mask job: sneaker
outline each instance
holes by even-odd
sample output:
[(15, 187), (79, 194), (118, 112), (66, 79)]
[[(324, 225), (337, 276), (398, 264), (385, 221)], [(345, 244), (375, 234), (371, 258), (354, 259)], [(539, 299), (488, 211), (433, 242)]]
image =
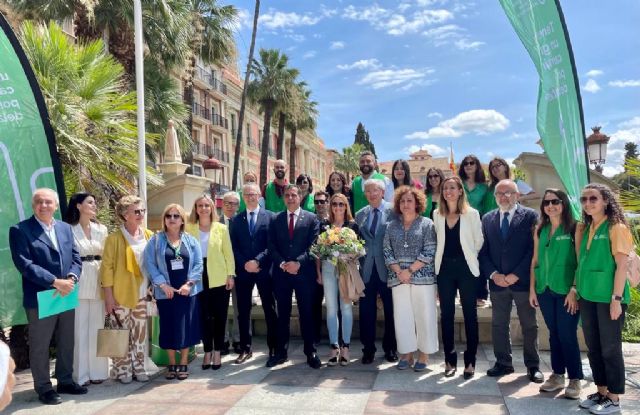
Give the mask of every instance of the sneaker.
[(593, 414), (598, 415), (609, 414), (620, 413), (621, 409), (619, 400), (618, 402), (612, 401), (609, 397), (605, 397), (605, 398), (601, 400), (599, 404), (590, 408), (589, 411)]
[(597, 392), (587, 396), (587, 398), (579, 403), (579, 407), (586, 409), (597, 406), (602, 400), (606, 398), (606, 397)]
[(565, 389), (564, 397), (567, 399), (572, 399), (576, 400), (579, 399), (581, 391), (581, 383), (580, 379), (571, 379), (568, 385)]
[(540, 386), (539, 390), (542, 392), (551, 392), (565, 388), (565, 379), (564, 375), (557, 374), (553, 372), (550, 377)]
[(125, 384), (129, 384), (133, 381), (133, 377), (131, 376), (126, 376), (119, 378), (120, 383)]
[(136, 381), (144, 383), (149, 381), (149, 376), (145, 373), (141, 373), (133, 376)]

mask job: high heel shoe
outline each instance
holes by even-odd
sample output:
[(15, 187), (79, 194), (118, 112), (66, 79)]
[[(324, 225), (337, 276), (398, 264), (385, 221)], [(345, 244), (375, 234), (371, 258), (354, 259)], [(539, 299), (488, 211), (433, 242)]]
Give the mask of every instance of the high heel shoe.
[[(213, 360), (211, 365), (211, 369), (214, 370), (219, 370), (221, 367), (221, 352), (219, 351), (215, 351), (213, 354)], [(219, 363), (213, 363), (217, 361)]]
[[(212, 365), (211, 364), (211, 352), (206, 352), (203, 358), (202, 370), (206, 370), (210, 369)], [(203, 363), (207, 360), (207, 354), (209, 358), (209, 363), (207, 364)]]
[(465, 369), (463, 373), (463, 378), (464, 380), (468, 380), (474, 377), (475, 371), (475, 367), (473, 364), (469, 364)]
[(445, 377), (453, 377), (455, 374), (457, 370), (457, 367), (452, 365), (446, 364), (444, 374)]
[(340, 351), (338, 346), (336, 345), (331, 345), (331, 350), (329, 358), (327, 362), (327, 367), (332, 367), (338, 364), (338, 360), (340, 356)]
[(349, 354), (349, 347), (350, 346), (346, 345), (341, 348), (339, 361), (341, 366), (345, 366), (349, 365), (350, 361)]

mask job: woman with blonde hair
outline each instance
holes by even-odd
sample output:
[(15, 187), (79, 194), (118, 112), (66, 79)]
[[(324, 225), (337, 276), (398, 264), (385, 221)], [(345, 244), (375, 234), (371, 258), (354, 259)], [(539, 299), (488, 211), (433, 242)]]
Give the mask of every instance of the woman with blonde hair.
[[(154, 286), (154, 293), (157, 303), (160, 324), (159, 337), (159, 346), (167, 351), (169, 363), (166, 379), (185, 380), (188, 376), (188, 349), (200, 342), (201, 337), (198, 307), (196, 295), (202, 291), (201, 275), (202, 271), (202, 256), (198, 240), (184, 232), (187, 215), (181, 205), (170, 204), (163, 210), (163, 230), (151, 238), (144, 251), (144, 266)], [(180, 364), (176, 366), (175, 351), (180, 351)]]
[(186, 228), (187, 232), (198, 240), (203, 259), (203, 268), (201, 269), (202, 291), (199, 296), (202, 333), (202, 339), (205, 353), (202, 366), (203, 370), (209, 369), (218, 370), (221, 366), (221, 352), (223, 348), (230, 294), (230, 290), (234, 287), (235, 269), (234, 257), (228, 227), (219, 222), (213, 202), (208, 196), (204, 195), (195, 200)]
[(152, 232), (142, 226), (146, 212), (141, 198), (133, 195), (128, 195), (121, 198), (116, 205), (116, 215), (122, 223), (119, 229), (108, 236), (105, 242), (100, 271), (100, 279), (105, 301), (105, 312), (110, 315), (111, 323), (116, 326), (116, 320), (120, 321), (123, 327), (130, 330), (129, 350), (125, 358), (112, 358), (111, 376), (123, 383), (128, 384), (134, 379), (143, 383), (149, 380), (144, 367), (147, 354), (147, 293), (149, 282), (141, 271), (143, 252), (148, 240), (152, 236)]
[(470, 206), (467, 201), (462, 180), (456, 176), (445, 178), (442, 183), (439, 207), (434, 213), (434, 221), (437, 237), (437, 245), (435, 257), (435, 270), (437, 277), (441, 314), (441, 327), (445, 358), (445, 377), (455, 376), (457, 368), (457, 355), (454, 338), (455, 300), (457, 292), (459, 292), (464, 319), (466, 341), (467, 345), (464, 355), (464, 379), (469, 379), (474, 376), (479, 336), (476, 303), (476, 279), (480, 274), (478, 254), (484, 242), (479, 212)]

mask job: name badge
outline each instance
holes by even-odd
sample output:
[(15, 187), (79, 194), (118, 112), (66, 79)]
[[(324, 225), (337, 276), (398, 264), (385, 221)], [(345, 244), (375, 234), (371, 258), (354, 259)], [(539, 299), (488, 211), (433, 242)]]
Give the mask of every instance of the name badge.
[(174, 259), (170, 261), (171, 266), (171, 270), (180, 270), (184, 269), (183, 259)]

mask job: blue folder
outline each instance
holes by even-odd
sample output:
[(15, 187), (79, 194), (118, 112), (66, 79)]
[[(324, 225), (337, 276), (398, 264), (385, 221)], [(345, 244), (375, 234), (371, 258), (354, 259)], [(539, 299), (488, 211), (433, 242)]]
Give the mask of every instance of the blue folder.
[(64, 312), (69, 310), (74, 309), (78, 306), (78, 290), (76, 286), (68, 295), (62, 297), (60, 293), (54, 294), (58, 291), (54, 289), (37, 292), (38, 309), (39, 317), (40, 319)]

